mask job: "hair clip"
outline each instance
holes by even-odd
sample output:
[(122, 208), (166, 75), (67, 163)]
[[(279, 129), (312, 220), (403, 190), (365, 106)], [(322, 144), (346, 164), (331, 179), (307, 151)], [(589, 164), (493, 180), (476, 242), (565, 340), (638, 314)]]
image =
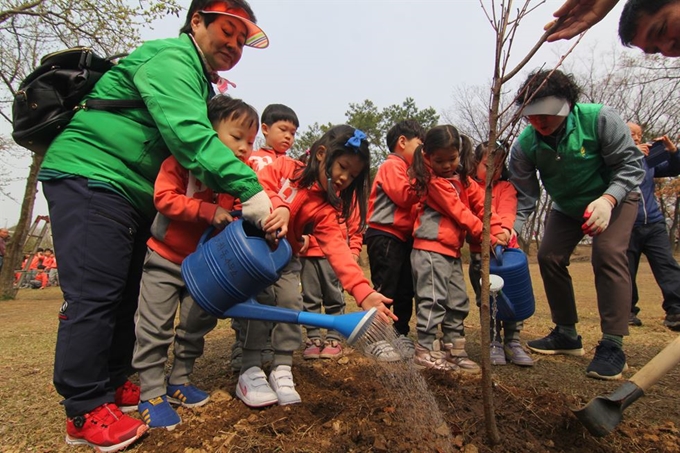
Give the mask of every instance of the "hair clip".
[(345, 144), (346, 147), (354, 148), (355, 152), (360, 152), (361, 141), (367, 138), (366, 134), (362, 131), (356, 128), (353, 136), (349, 138)]

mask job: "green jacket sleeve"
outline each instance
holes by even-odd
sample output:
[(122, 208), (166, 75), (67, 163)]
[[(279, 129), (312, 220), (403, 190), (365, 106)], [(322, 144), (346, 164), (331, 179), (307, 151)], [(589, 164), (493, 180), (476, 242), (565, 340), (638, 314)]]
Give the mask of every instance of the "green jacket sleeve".
[(175, 156), (179, 163), (215, 191), (228, 193), (245, 201), (262, 189), (253, 170), (239, 160), (234, 155), (219, 139), (207, 117), (208, 82), (196, 63), (198, 56), (181, 48), (169, 47), (162, 50), (139, 67), (134, 77), (134, 83), (141, 95), (169, 151)]

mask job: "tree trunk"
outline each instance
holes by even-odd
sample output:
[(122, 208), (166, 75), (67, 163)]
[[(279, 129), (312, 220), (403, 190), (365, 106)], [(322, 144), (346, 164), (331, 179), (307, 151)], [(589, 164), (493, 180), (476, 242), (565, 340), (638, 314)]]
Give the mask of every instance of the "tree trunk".
[(29, 174), (27, 178), (25, 191), (20, 213), (20, 217), (10, 242), (7, 247), (6, 253), (0, 273), (0, 300), (14, 299), (18, 290), (14, 285), (14, 276), (15, 270), (20, 268), (23, 257), (24, 247), (33, 213), (33, 208), (37, 191), (37, 177), (44, 157), (43, 155), (33, 154)]

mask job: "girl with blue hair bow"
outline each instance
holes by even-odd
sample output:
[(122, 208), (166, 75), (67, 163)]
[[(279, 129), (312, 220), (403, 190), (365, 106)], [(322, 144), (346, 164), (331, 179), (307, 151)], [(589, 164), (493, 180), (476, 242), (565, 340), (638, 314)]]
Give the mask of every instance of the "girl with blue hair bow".
[[(342, 232), (346, 224), (358, 210), (362, 230), (366, 220), (366, 196), (368, 192), (370, 161), (369, 144), (363, 132), (347, 125), (340, 125), (331, 128), (312, 145), (306, 164), (285, 155), (263, 169), (257, 175), (275, 210), (263, 226), (264, 230), (278, 239), (286, 237), (291, 244), (295, 256), (283, 271), (277, 284), (278, 294), (275, 305), (302, 311), (303, 304), (299, 286), (300, 262), (297, 256), (307, 245), (302, 238), (310, 230), (344, 288), (352, 295), (363, 310), (378, 309), (378, 316), (386, 323), (397, 318), (384, 306), (392, 301), (374, 290), (355, 260)], [(262, 368), (261, 352), (270, 329), (267, 322), (249, 320), (245, 328), (241, 372), (235, 393), (249, 407), (262, 407), (278, 403), (284, 405), (299, 403), (301, 398), (295, 387), (292, 374), (293, 352), (301, 346), (301, 326), (293, 324), (276, 324), (271, 332), (274, 356), (268, 380)], [(258, 296), (258, 302), (272, 299)]]

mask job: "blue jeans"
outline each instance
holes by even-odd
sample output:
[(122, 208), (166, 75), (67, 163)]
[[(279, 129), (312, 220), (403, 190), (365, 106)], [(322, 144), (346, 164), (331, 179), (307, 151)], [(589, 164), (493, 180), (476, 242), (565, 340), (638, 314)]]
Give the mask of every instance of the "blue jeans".
[(672, 253), (672, 246), (670, 242), (665, 223), (660, 222), (651, 224), (635, 226), (632, 232), (627, 253), (629, 262), (629, 269), (632, 281), (633, 290), (632, 295), (631, 313), (636, 315), (640, 310), (637, 304), (639, 298), (636, 280), (641, 254), (646, 256), (653, 274), (663, 296), (663, 308), (667, 314), (680, 314), (680, 268)]
[(48, 203), (55, 249), (58, 254), (60, 281), (65, 300), (60, 311), (53, 378), (56, 389), (63, 398), (67, 417), (82, 415), (103, 404), (114, 401), (115, 388), (123, 384), (132, 371), (131, 360), (135, 341), (134, 320), (150, 222), (137, 212), (125, 198), (110, 191), (89, 188), (87, 179), (81, 178), (51, 180), (43, 182), (43, 190)]

